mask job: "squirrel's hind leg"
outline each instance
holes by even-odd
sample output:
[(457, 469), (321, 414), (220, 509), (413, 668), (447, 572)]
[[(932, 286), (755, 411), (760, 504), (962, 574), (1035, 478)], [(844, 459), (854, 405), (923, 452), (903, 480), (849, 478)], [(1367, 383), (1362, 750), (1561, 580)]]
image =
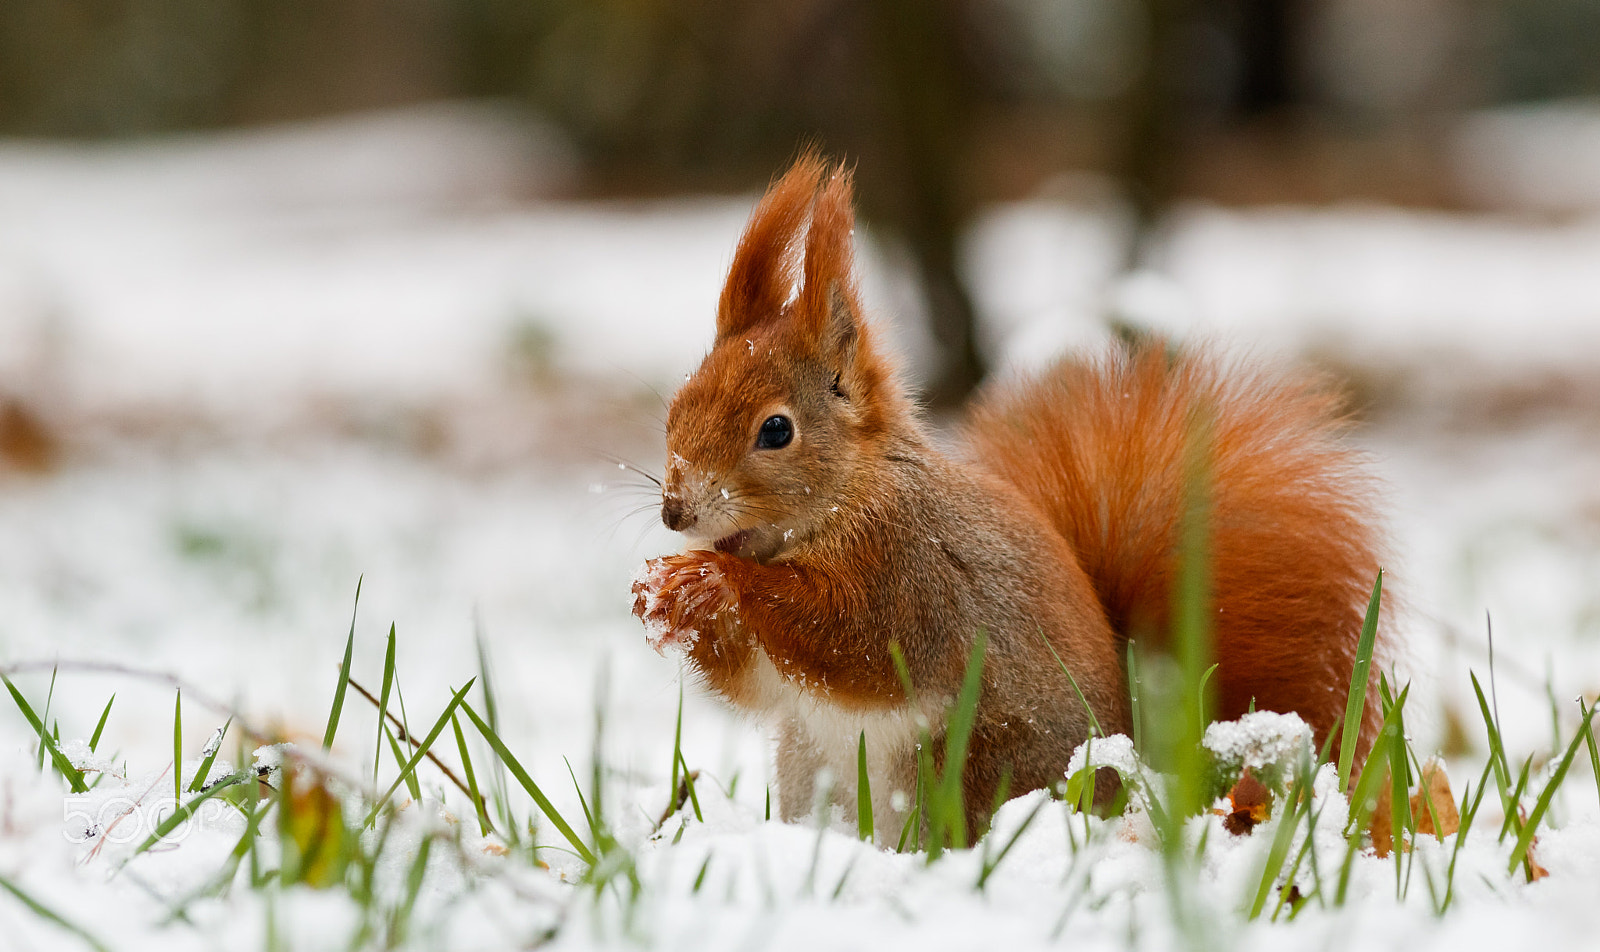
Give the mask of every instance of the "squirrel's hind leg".
[(812, 813), (815, 807), (818, 776), (825, 766), (825, 760), (812, 742), (801, 723), (796, 718), (786, 718), (778, 728), (776, 756), (776, 769), (780, 818), (786, 822), (795, 822)]

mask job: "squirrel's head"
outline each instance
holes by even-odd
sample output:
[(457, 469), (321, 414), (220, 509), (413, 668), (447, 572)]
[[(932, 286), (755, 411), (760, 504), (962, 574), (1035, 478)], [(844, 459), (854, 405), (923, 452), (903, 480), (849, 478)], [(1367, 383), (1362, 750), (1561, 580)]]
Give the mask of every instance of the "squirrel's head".
[(807, 541), (840, 510), (840, 500), (862, 476), (893, 427), (911, 418), (907, 402), (889, 364), (877, 353), (869, 326), (864, 323), (852, 268), (853, 209), (849, 173), (810, 154), (801, 157), (760, 201), (738, 246), (719, 303), (714, 347), (672, 400), (667, 421), (668, 458), (661, 515), (665, 525), (690, 537), (691, 544), (763, 560), (778, 558)]

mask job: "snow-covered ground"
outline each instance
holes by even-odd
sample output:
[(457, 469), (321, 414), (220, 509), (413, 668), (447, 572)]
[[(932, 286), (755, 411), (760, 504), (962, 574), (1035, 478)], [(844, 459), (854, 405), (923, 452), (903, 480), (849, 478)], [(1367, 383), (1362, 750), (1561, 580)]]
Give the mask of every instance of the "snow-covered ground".
[[(643, 491), (610, 456), (657, 468), (659, 403), (707, 346), (717, 285), (753, 196), (635, 204), (562, 202), (549, 197), (571, 171), (548, 136), (480, 110), (439, 107), (314, 127), (115, 147), (0, 144), (0, 396), (22, 399), (63, 444), (59, 465), (43, 474), (0, 473), (0, 661), (96, 660), (169, 673), (312, 745), (320, 738), (359, 577), (354, 677), (375, 687), (391, 621), (411, 722), (428, 721), (478, 668), (475, 633), (487, 644), (507, 743), (567, 812), (566, 756), (583, 776), (598, 697), (604, 696), (612, 804), (651, 888), (630, 923), (604, 903), (594, 915), (553, 878), (440, 869), (423, 895), (449, 930), (439, 948), (508, 948), (562, 917), (557, 943), (677, 948), (1172, 946), (1157, 852), (1108, 834), (1093, 859), (1068, 850), (1065, 812), (1046, 807), (984, 892), (972, 889), (979, 853), (935, 864), (863, 848), (844, 835), (760, 822), (769, 755), (759, 729), (690, 694), (684, 711), (684, 753), (709, 781), (738, 785), (737, 804), (712, 795), (676, 844), (645, 839), (666, 801), (678, 685), (677, 661), (650, 653), (627, 609), (628, 578), (640, 560), (674, 546)], [(1466, 670), (1486, 673), (1485, 612), (1493, 619), (1499, 703), (1513, 757), (1550, 748), (1551, 689), (1570, 737), (1577, 694), (1600, 690), (1600, 216), (1547, 221), (1377, 209), (1186, 210), (1173, 219), (1151, 271), (1113, 281), (1121, 225), (1113, 209), (1043, 200), (992, 210), (970, 231), (968, 260), (991, 354), (1009, 365), (1032, 365), (1062, 345), (1097, 346), (1103, 312), (1276, 355), (1307, 354), (1350, 371), (1379, 404), (1361, 436), (1393, 490), (1394, 591), (1405, 601), (1418, 747), (1439, 747), (1456, 717), (1482, 743)], [(242, 831), (224, 813), (174, 847), (118, 869), (115, 849), (86, 860), (63, 818), (62, 788), (19, 753), (0, 760), (0, 875), (118, 949), (260, 947), (267, 915), (284, 920), (296, 948), (342, 947), (351, 911), (338, 897), (291, 893), (270, 913), (255, 892), (196, 908), (194, 924), (161, 925), (168, 903), (209, 874)], [(1391, 863), (1362, 861), (1351, 906), (1228, 936), (1248, 946), (1478, 948), (1537, 942), (1568, 948), (1600, 928), (1600, 815), (1582, 756), (1539, 849), (1549, 878), (1517, 887), (1487, 833), (1465, 851), (1456, 908), (1436, 921), (1420, 885), (1395, 904)], [(63, 671), (51, 704), (64, 738), (87, 737), (108, 695), (118, 694), (104, 737), (135, 789), (153, 782), (172, 756), (171, 691), (124, 676)], [(893, 246), (868, 245), (866, 296), (906, 351), (925, 355), (914, 299)], [(1202, 871), (1201, 904), (1227, 921), (1267, 843), (1217, 834)], [(66, 932), (0, 893), (0, 933), (18, 948), (71, 947)], [(371, 756), (371, 711), (351, 700), (336, 753), (349, 766)], [(224, 716), (184, 699), (189, 757)], [(0, 746), (27, 748), (26, 723), (0, 709)], [(1002, 835), (1038, 804), (1020, 800), (999, 821)], [(17, 684), (42, 704), (49, 677), (26, 675)]]

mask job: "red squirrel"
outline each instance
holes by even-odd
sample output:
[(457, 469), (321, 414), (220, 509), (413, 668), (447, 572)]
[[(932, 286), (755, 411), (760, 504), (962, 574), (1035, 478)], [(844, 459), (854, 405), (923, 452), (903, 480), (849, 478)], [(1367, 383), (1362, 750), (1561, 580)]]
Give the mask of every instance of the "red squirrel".
[[(1095, 719), (1108, 734), (1129, 731), (1130, 705), (1123, 666), (1128, 638), (1162, 638), (1178, 567), (1178, 534), (1185, 503), (1186, 444), (1203, 416), (1210, 463), (1209, 563), (1217, 717), (1228, 720), (1255, 708), (1299, 713), (1323, 741), (1342, 722), (1364, 609), (1378, 566), (1379, 535), (1360, 455), (1346, 444), (1339, 399), (1317, 380), (1283, 375), (1154, 342), (1087, 360), (1066, 359), (1030, 380), (1000, 384), (975, 398), (953, 450), (940, 448), (866, 322), (853, 275), (852, 187), (847, 172), (806, 154), (760, 201), (739, 243), (717, 307), (715, 344), (669, 405), (661, 520), (689, 539), (685, 553), (649, 560), (633, 585), (634, 607), (655, 647), (680, 647), (703, 684), (737, 708), (776, 722), (779, 811), (788, 820), (811, 812), (824, 770), (847, 817), (854, 810), (858, 739), (864, 730), (877, 828), (899, 830), (915, 780), (919, 717), (937, 740), (979, 631), (989, 640), (963, 786), (970, 829), (981, 830), (1003, 775), (1014, 793), (1055, 785)], [(890, 644), (899, 644), (920, 709), (913, 709), (892, 660)], [(1363, 718), (1363, 748), (1377, 727), (1371, 702)]]

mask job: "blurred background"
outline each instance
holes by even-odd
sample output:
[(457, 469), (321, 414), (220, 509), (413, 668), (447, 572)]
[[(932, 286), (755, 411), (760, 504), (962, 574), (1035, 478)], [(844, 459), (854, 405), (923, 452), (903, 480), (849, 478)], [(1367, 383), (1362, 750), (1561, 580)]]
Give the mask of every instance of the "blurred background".
[[(621, 715), (649, 750), (675, 699), (675, 666), (646, 652), (624, 598), (633, 565), (675, 544), (656, 524), (648, 488), (628, 483), (614, 457), (656, 468), (661, 402), (709, 344), (713, 299), (744, 218), (765, 184), (807, 143), (856, 167), (865, 293), (931, 405), (955, 408), (978, 382), (1140, 326), (1317, 364), (1341, 375), (1391, 493), (1395, 587), (1410, 608), (1412, 669), (1440, 686), (1431, 730), (1453, 745), (1456, 710), (1470, 711), (1464, 668), (1486, 662), (1485, 610), (1494, 617), (1504, 701), (1525, 711), (1518, 743), (1547, 743), (1554, 701), (1600, 688), (1600, 2), (1593, 0), (229, 0), (9, 0), (0, 7), (0, 632), (6, 658), (101, 656), (185, 671), (291, 720), (320, 716), (357, 577), (366, 573), (357, 660), (372, 668), (391, 619), (416, 667), (464, 680), (481, 635), (512, 683), (556, 690), (512, 713), (551, 757), (584, 749), (590, 672), (607, 661)], [(703, 706), (689, 728), (708, 759), (763, 770), (760, 737)], [(418, 698), (443, 697), (444, 680), (414, 686)], [(155, 704), (149, 736), (168, 730)]]

